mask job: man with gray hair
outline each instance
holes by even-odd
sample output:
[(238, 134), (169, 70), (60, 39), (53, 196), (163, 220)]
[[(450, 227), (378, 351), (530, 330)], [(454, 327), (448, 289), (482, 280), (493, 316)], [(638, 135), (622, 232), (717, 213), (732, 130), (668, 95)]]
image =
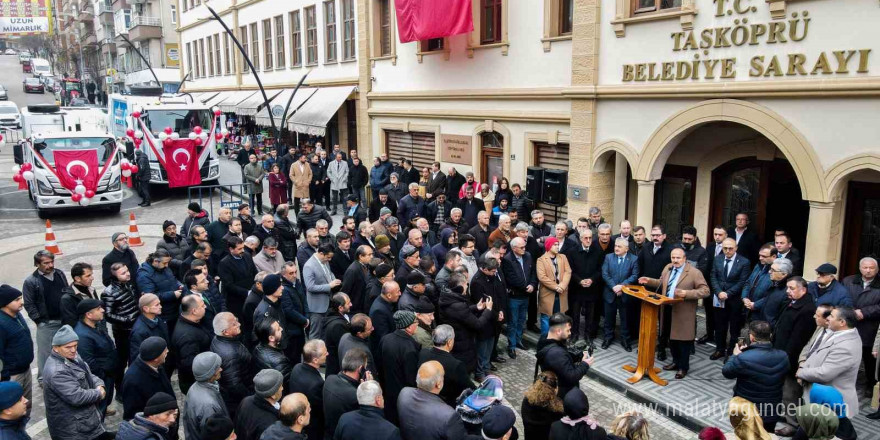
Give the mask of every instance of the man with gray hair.
[(258, 271), (265, 271), (271, 273), (278, 273), (283, 267), (285, 260), (282, 254), (278, 250), (278, 244), (273, 237), (267, 237), (262, 246), (262, 250), (253, 257), (253, 261)]
[[(321, 339), (312, 339), (303, 346), (303, 362), (296, 365), (291, 372), (286, 393), (301, 393), (306, 396), (312, 407), (312, 421), (305, 431), (309, 438), (322, 438), (324, 431), (324, 402), (323, 391), (325, 383), (319, 369), (326, 364), (327, 354), (326, 344)], [(328, 375), (329, 378), (336, 375)]]
[[(877, 277), (878, 271), (878, 261), (870, 256), (860, 259), (859, 266), (859, 273), (843, 279), (842, 284), (848, 291), (853, 302), (858, 321), (856, 327), (862, 342), (862, 362), (864, 362), (866, 374), (866, 391), (870, 393), (877, 381), (876, 370), (876, 359), (873, 354), (878, 351), (875, 339), (880, 344), (880, 338), (876, 338), (880, 324), (880, 285), (880, 281)], [(880, 412), (876, 412), (876, 416), (880, 418)]]
[(357, 313), (351, 319), (349, 333), (343, 335), (339, 342), (338, 351), (338, 358), (343, 359), (348, 351), (356, 348), (364, 350), (368, 357), (367, 370), (371, 372), (374, 377), (378, 378), (378, 371), (370, 347), (370, 338), (373, 333), (374, 329), (371, 318), (367, 315), (363, 313)]
[(253, 257), (257, 254), (260, 246), (260, 242), (259, 238), (253, 235), (245, 237), (244, 241), (245, 251)]
[(461, 418), (452, 406), (445, 403), (439, 394), (444, 387), (444, 368), (438, 361), (429, 361), (422, 364), (418, 371), (416, 380), (417, 388), (407, 387), (401, 391), (397, 402), (400, 415), (400, 426), (403, 439), (442, 439), (465, 438), (466, 434), (465, 428)]
[(430, 361), (440, 362), (444, 370), (443, 382), (444, 386), (438, 395), (450, 406), (454, 406), (457, 399), (463, 390), (473, 387), (465, 365), (450, 353), (454, 345), (455, 333), (453, 327), (447, 324), (440, 324), (434, 331), (432, 337), (433, 347), (420, 350), (418, 364), (422, 365)]
[(511, 222), (509, 215), (505, 214), (499, 215), (498, 226), (489, 236), (488, 240), (491, 247), (496, 241), (500, 240), (505, 243), (509, 242), (512, 237)]
[(344, 414), (339, 420), (333, 438), (337, 440), (386, 439), (384, 440), (400, 439), (399, 429), (384, 418), (383, 410), (385, 405), (381, 387), (376, 380), (364, 381), (359, 385), (356, 392), (359, 409)]
[(470, 227), (468, 223), (463, 218), (463, 211), (457, 207), (453, 207), (450, 211), (449, 216), (442, 225), (441, 224), (439, 230), (441, 233), (444, 229), (451, 228), (459, 235), (466, 233)]
[(327, 376), (323, 389), (323, 410), (325, 422), (323, 439), (331, 439), (341, 417), (345, 413), (358, 409), (357, 388), (361, 382), (373, 380), (372, 374), (365, 372), (367, 357), (365, 352), (359, 349), (354, 349), (349, 351), (343, 359), (341, 365), (341, 371), (334, 375)]
[(589, 222), (590, 228), (594, 234), (597, 234), (599, 225), (606, 223), (604, 218), (602, 216), (600, 207), (594, 206), (589, 209)]
[(410, 183), (408, 187), (409, 194), (398, 201), (398, 209), (397, 216), (401, 224), (405, 227), (409, 227), (412, 220), (421, 215), (425, 208), (426, 203), (424, 198), (419, 195), (419, 183)]
[(213, 324), (215, 336), (211, 344), (211, 351), (219, 355), (222, 360), (221, 366), (222, 370), (219, 381), (221, 394), (232, 419), (234, 420), (240, 402), (252, 392), (253, 386), (252, 355), (240, 341), (241, 327), (237, 318), (231, 312), (221, 312), (214, 317)]
[(629, 341), (630, 335), (627, 324), (628, 314), (628, 309), (632, 307), (640, 307), (640, 304), (632, 304), (622, 290), (624, 285), (633, 284), (637, 281), (639, 274), (639, 266), (637, 256), (628, 253), (629, 241), (623, 238), (618, 238), (614, 243), (614, 252), (605, 256), (602, 266), (602, 278), (605, 284), (603, 295), (605, 306), (604, 332), (603, 349), (609, 348), (614, 338), (614, 331), (616, 318), (619, 314), (621, 323), (620, 330), (621, 344), (626, 351), (633, 351)]

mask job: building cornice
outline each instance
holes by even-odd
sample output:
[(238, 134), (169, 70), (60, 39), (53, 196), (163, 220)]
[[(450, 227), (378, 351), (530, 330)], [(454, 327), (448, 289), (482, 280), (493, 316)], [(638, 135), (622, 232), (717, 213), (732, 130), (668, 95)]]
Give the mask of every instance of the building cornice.
[[(207, 87), (186, 87), (184, 91), (189, 93), (204, 92), (231, 91), (246, 90), (260, 90), (256, 84), (238, 86), (230, 84), (228, 85), (222, 85)], [(303, 84), (304, 87), (322, 87), (345, 86), (358, 86), (358, 78), (340, 78), (338, 79), (316, 80), (310, 80)], [(296, 88), (298, 81), (287, 83), (264, 84), (264, 88), (268, 90), (290, 88)]]
[(564, 87), (550, 87), (546, 88), (517, 88), (488, 90), (482, 89), (427, 90), (423, 91), (393, 92), (370, 92), (366, 97), (371, 100), (394, 101), (421, 100), (525, 100), (570, 99), (563, 95)]
[(569, 112), (545, 112), (523, 111), (483, 110), (449, 110), (427, 109), (383, 109), (371, 108), (368, 112), (369, 116), (374, 117), (379, 116), (390, 117), (413, 118), (442, 119), (475, 120), (486, 121), (484, 120), (505, 121), (552, 123), (570, 124), (571, 116)]
[(834, 79), (815, 81), (758, 81), (731, 83), (701, 83), (666, 85), (649, 85), (645, 86), (621, 85), (579, 86), (563, 89), (563, 95), (570, 99), (634, 99), (721, 98), (816, 98), (880, 96), (880, 78), (858, 78), (856, 79)]

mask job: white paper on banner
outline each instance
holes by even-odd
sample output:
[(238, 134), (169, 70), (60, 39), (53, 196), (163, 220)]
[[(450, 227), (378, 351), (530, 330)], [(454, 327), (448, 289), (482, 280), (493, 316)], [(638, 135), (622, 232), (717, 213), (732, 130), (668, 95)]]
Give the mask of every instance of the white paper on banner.
[(49, 19), (46, 17), (0, 17), (0, 34), (9, 34), (30, 33), (49, 32)]

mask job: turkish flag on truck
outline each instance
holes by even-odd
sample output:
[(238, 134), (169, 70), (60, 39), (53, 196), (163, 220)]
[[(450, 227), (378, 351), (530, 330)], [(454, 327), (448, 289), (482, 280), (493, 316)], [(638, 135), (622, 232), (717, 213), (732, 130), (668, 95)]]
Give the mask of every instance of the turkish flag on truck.
[(398, 31), (401, 43), (444, 37), (470, 32), (474, 29), (473, 22), (471, 0), (395, 0)]
[(199, 167), (199, 153), (196, 148), (195, 141), (190, 139), (180, 139), (168, 141), (163, 145), (163, 151), (165, 159), (164, 167), (168, 178), (169, 188), (199, 185), (201, 182)]
[[(62, 186), (68, 190), (73, 191), (77, 184), (83, 184), (86, 189), (96, 191), (100, 171), (97, 150), (93, 149), (87, 149), (85, 150), (57, 150), (53, 152), (55, 164), (55, 172)], [(113, 160), (112, 157), (107, 160)]]

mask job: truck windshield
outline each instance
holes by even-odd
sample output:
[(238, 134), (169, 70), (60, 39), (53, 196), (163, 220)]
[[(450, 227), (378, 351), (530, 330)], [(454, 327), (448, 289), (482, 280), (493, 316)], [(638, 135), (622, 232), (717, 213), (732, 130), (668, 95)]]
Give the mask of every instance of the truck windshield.
[(147, 127), (156, 136), (166, 127), (170, 127), (182, 137), (187, 137), (194, 126), (200, 126), (209, 131), (212, 121), (211, 114), (207, 109), (197, 110), (182, 110), (148, 110), (143, 118)]
[(99, 161), (99, 165), (103, 166), (105, 162), (109, 159), (115, 147), (115, 141), (111, 138), (99, 138), (68, 138), (46, 139), (43, 143), (34, 145), (36, 151), (48, 162), (54, 166), (54, 151), (65, 150), (73, 150), (96, 149)]

